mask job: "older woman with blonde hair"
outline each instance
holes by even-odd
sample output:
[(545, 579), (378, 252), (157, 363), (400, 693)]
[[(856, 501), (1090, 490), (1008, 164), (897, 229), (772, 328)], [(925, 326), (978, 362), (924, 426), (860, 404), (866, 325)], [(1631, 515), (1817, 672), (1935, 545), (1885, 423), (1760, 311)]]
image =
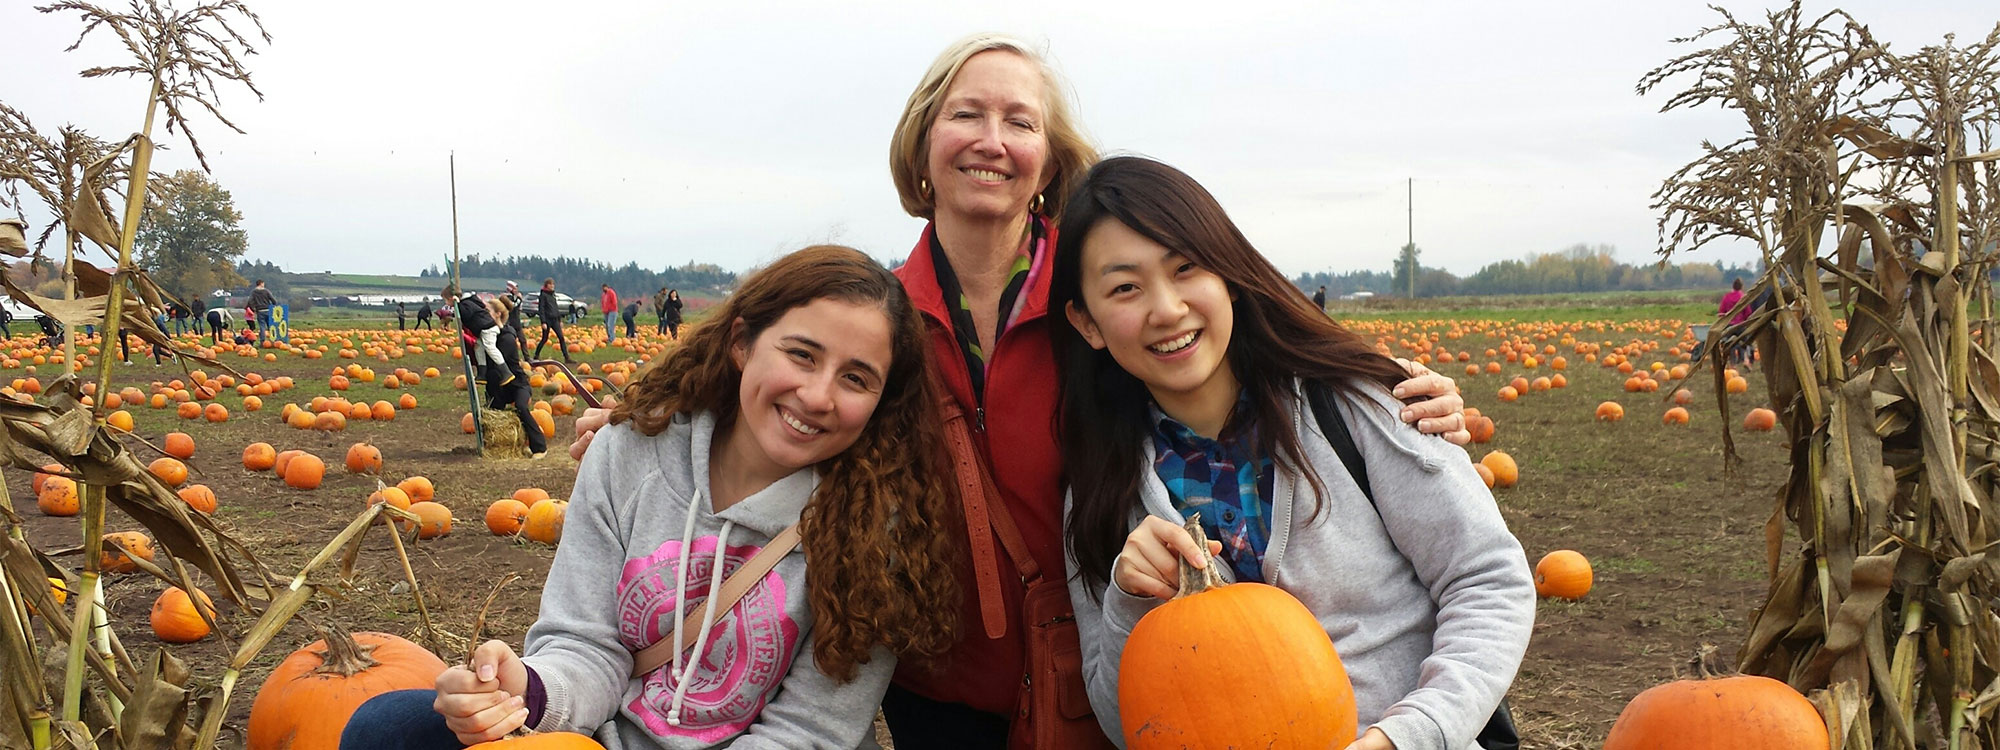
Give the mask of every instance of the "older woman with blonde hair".
[[(928, 326), (928, 348), (940, 377), (961, 510), (959, 588), (963, 591), (958, 642), (935, 669), (902, 666), (881, 707), (898, 747), (1000, 748), (1052, 743), (1026, 733), (1058, 723), (1090, 733), (1083, 744), (1106, 745), (1087, 709), (1053, 700), (1070, 682), (1081, 701), (1081, 670), (1049, 668), (1048, 651), (1076, 652), (1064, 583), (1062, 460), (1055, 427), (1057, 380), (1049, 329), (1049, 267), (1063, 195), (1099, 157), (1074, 120), (1062, 80), (1041, 52), (1014, 37), (979, 33), (953, 43), (931, 64), (910, 97), (891, 139), (890, 172), (905, 211), (928, 222), (898, 275)], [(1403, 419), (1460, 443), (1468, 442), (1455, 385), (1450, 379), (1409, 364), (1415, 377), (1396, 386), (1399, 397), (1431, 396), (1404, 409)], [(580, 420), (572, 454), (580, 457), (605, 416), (593, 411)], [(1024, 622), (1025, 612), (1059, 606), (1032, 625)], [(1078, 744), (1077, 735), (1065, 735), (1064, 747)]]

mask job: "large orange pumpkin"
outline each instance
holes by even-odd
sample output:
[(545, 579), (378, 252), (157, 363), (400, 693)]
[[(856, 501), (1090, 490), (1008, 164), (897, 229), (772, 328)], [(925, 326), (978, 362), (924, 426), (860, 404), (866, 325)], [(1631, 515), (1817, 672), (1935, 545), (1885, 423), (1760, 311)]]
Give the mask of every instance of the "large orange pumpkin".
[[(1352, 685), (1323, 626), (1301, 602), (1281, 589), (1259, 583), (1223, 584), (1212, 558), (1201, 571), (1181, 560), (1180, 593), (1143, 616), (1126, 640), (1119, 668), (1118, 695), (1122, 732), (1132, 750), (1238, 747), (1337, 748), (1355, 740), (1358, 714)], [(1207, 542), (1196, 517), (1186, 523), (1198, 549), (1207, 555)]]
[(297, 489), (307, 490), (316, 489), (321, 483), (324, 477), (325, 465), (321, 459), (311, 453), (301, 453), (288, 462), (284, 471), (284, 480), (287, 486)]
[[(132, 555), (151, 561), (156, 558), (151, 538), (142, 532), (132, 531), (105, 533), (101, 540), (102, 548), (100, 554), (100, 570), (115, 573), (135, 572), (139, 569), (127, 552), (119, 550), (120, 544)], [(114, 545), (114, 539), (118, 544)]]
[(1595, 418), (1599, 421), (1619, 421), (1624, 417), (1625, 411), (1621, 404), (1615, 401), (1605, 401), (1598, 406), (1595, 413)]
[(1513, 486), (1519, 481), (1519, 467), (1509, 454), (1498, 450), (1488, 453), (1479, 461), (1495, 474), (1495, 486), (1501, 488), (1508, 488)]
[(210, 618), (215, 617), (215, 609), (209, 597), (198, 591), (192, 599), (185, 590), (177, 587), (170, 587), (157, 598), (150, 611), (150, 623), (155, 633), (161, 640), (171, 643), (192, 643), (206, 637), (212, 630), (196, 609), (196, 599), (202, 611), (207, 613)]
[(257, 442), (245, 447), (243, 454), (242, 462), (245, 469), (253, 471), (261, 471), (273, 468), (276, 462), (276, 453), (274, 447), (267, 443)]
[(166, 436), (163, 448), (165, 453), (172, 457), (183, 460), (190, 459), (194, 454), (196, 446), (193, 437), (183, 432), (171, 432)]
[(562, 534), (568, 501), (551, 499), (538, 502), (529, 508), (526, 521), (523, 527), (522, 535), (532, 541), (553, 545), (558, 544)]
[(1657, 686), (1640, 693), (1624, 708), (1605, 741), (1604, 750), (1648, 750), (1669, 747), (1681, 750), (1824, 750), (1831, 745), (1823, 718), (1809, 701), (1785, 683), (1763, 676), (1737, 676), (1708, 679), (1681, 680)]
[(162, 457), (153, 461), (149, 466), (150, 472), (170, 487), (178, 487), (188, 479), (188, 468), (180, 461), (171, 457)]
[(1753, 409), (1746, 415), (1743, 426), (1746, 430), (1757, 431), (1769, 431), (1776, 427), (1777, 415), (1771, 409), (1759, 407)]
[(340, 733), (355, 710), (366, 700), (382, 693), (404, 689), (431, 689), (445, 665), (436, 655), (398, 636), (372, 632), (349, 634), (336, 630), (323, 639), (293, 652), (276, 667), (259, 690), (251, 708), (248, 724), (247, 750), (332, 750), (338, 746)]
[(1473, 442), (1478, 443), (1485, 443), (1492, 440), (1496, 431), (1496, 424), (1492, 418), (1481, 415), (1472, 415), (1465, 418), (1466, 427)]
[(373, 446), (365, 443), (355, 443), (348, 450), (345, 459), (345, 466), (348, 471), (354, 473), (379, 474), (382, 467), (382, 456), (380, 450)]
[(178, 490), (177, 495), (193, 509), (205, 514), (212, 514), (218, 508), (218, 500), (212, 489), (203, 484), (192, 484)]
[(62, 477), (49, 477), (42, 485), (37, 497), (37, 508), (46, 515), (61, 517), (76, 516), (80, 511), (80, 500), (78, 496), (76, 483), (72, 480)]
[(410, 498), (413, 503), (433, 500), (435, 496), (435, 489), (433, 484), (428, 478), (421, 476), (411, 476), (400, 481), (396, 486), (403, 491)]
[(452, 527), (452, 514), (448, 508), (438, 503), (427, 501), (412, 503), (408, 509), (419, 517), (417, 534), (419, 539), (431, 539), (449, 534)]
[(528, 506), (520, 500), (509, 498), (504, 498), (491, 504), (485, 514), (485, 522), (491, 533), (502, 536), (510, 536), (520, 532), (528, 517)]
[(1581, 554), (1572, 550), (1556, 550), (1545, 555), (1537, 564), (1534, 572), (1536, 591), (1539, 596), (1566, 599), (1580, 599), (1590, 591), (1593, 580), (1592, 569), (1587, 559)]

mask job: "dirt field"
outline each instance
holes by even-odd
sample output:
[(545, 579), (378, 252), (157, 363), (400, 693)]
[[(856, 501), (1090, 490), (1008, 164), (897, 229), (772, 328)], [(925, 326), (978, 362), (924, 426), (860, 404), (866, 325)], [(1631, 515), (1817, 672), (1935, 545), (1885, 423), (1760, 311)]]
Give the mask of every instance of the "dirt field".
[[(1498, 422), (1493, 442), (1471, 447), (1473, 459), (1492, 449), (1506, 450), (1521, 464), (1521, 484), (1495, 495), (1532, 561), (1557, 548), (1581, 550), (1595, 565), (1596, 589), (1582, 602), (1542, 602), (1531, 649), (1509, 697), (1530, 748), (1597, 747), (1623, 704), (1638, 691), (1671, 678), (1675, 667), (1705, 642), (1733, 654), (1763, 593), (1762, 529), (1785, 469), (1781, 433), (1741, 433), (1741, 413), (1764, 402), (1761, 378), (1750, 372), (1751, 392), (1730, 397), (1743, 470), (1733, 478), (1723, 473), (1714, 395), (1707, 374), (1691, 379), (1693, 424), (1679, 428), (1661, 424), (1670, 386), (1648, 395), (1623, 392), (1624, 376), (1567, 352), (1569, 386), (1502, 403), (1494, 392), (1523, 368), (1509, 363), (1501, 375), (1466, 376), (1460, 364), (1438, 367), (1458, 379), (1468, 401)], [(493, 582), (509, 571), (523, 577), (500, 596), (486, 623), (489, 636), (519, 643), (531, 623), (553, 548), (489, 535), (481, 519), (486, 505), (520, 487), (539, 487), (564, 498), (573, 484), (575, 465), (565, 453), (574, 418), (561, 416), (545, 460), (480, 461), (458, 425), (467, 401), (450, 383), (457, 363), (442, 355), (423, 355), (388, 363), (359, 360), (385, 374), (396, 367), (438, 366), (446, 374), (409, 389), (422, 404), (389, 422), (354, 421), (340, 434), (295, 430), (277, 422), (281, 405), (331, 393), (326, 376), (339, 360), (285, 357), (274, 363), (224, 358), (244, 371), (296, 377), (298, 388), (266, 398), (262, 412), (245, 412), (234, 392), (217, 399), (234, 413), (223, 425), (181, 421), (168, 409), (136, 408), (139, 434), (157, 441), (167, 430), (185, 429), (198, 439), (192, 482), (207, 483), (221, 500), (215, 517), (256, 550), (274, 578), (288, 578), (363, 508), (376, 480), (340, 469), (347, 446), (362, 440), (382, 449), (387, 481), (418, 474), (430, 478), (457, 519), (452, 535), (412, 545), (412, 561), (439, 639), (429, 644), (448, 662), (462, 659), (476, 610)], [(387, 535), (371, 531), (352, 585), (307, 610), (305, 616), (359, 630), (383, 630), (426, 642), (414, 599), (395, 589), (403, 577)], [(242, 469), (240, 451), (255, 440), (312, 451), (328, 462), (327, 480), (317, 491), (290, 490), (269, 473)], [(107, 589), (119, 635), (136, 660), (160, 644), (143, 623), (162, 583), (142, 574), (109, 579)], [(76, 521), (35, 513), (27, 472), (7, 471), (6, 482), (32, 541), (45, 550), (76, 546)], [(224, 636), (174, 648), (204, 682), (216, 680), (249, 619), (225, 604)], [(240, 730), (261, 679), (283, 655), (317, 637), (296, 623), (251, 666), (231, 707), (231, 726)], [(148, 362), (115, 370), (115, 387), (183, 376)], [(1592, 411), (1603, 400), (1617, 400), (1628, 410), (1622, 423), (1596, 423)], [(400, 393), (376, 383), (356, 383), (349, 395), (392, 400)], [(1616, 329), (1578, 333), (1580, 339), (1623, 344), (1635, 336)], [(1633, 356), (1635, 363), (1676, 362), (1662, 350)], [(106, 530), (138, 528), (114, 510)], [(601, 349), (586, 358), (600, 363), (629, 352)], [(1483, 349), (1494, 344), (1469, 338), (1451, 348)], [(225, 746), (240, 746), (240, 735), (226, 738)], [(315, 581), (337, 583), (329, 571)]]

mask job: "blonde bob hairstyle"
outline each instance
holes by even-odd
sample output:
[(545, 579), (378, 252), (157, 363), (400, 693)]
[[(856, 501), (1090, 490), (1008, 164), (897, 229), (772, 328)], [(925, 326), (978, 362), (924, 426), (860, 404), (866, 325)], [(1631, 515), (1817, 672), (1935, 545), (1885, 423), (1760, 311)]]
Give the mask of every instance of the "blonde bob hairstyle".
[(903, 207), (913, 217), (934, 219), (935, 199), (920, 188), (927, 166), (928, 134), (945, 96), (963, 65), (977, 54), (995, 50), (1013, 53), (1033, 63), (1041, 71), (1043, 82), (1044, 135), (1050, 148), (1047, 169), (1051, 179), (1042, 192), (1045, 218), (1052, 223), (1060, 219), (1060, 212), (1069, 187), (1099, 159), (1096, 151), (1076, 125), (1062, 81), (1044, 55), (1014, 37), (993, 33), (979, 33), (964, 38), (947, 47), (935, 60), (909, 98), (890, 143), (890, 170)]

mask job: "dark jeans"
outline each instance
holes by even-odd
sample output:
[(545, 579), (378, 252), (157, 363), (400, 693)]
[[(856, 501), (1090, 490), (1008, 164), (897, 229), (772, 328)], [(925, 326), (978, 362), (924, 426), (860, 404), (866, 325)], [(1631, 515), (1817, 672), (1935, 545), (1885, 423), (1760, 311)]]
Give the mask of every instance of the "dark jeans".
[(436, 692), (430, 689), (409, 689), (388, 692), (375, 696), (358, 707), (342, 731), (339, 747), (343, 750), (460, 750), (465, 747), (448, 728), (443, 717), (432, 708)]
[[(534, 350), (533, 359), (540, 359), (542, 349), (552, 332), (559, 343), (559, 350), (564, 361), (572, 361), (567, 350), (567, 345), (562, 326), (561, 318), (544, 319), (544, 330)], [(525, 343), (525, 336), (521, 339)]]
[(546, 437), (533, 416), (531, 392), (525, 377), (517, 377), (505, 385), (488, 388), (490, 408), (498, 409), (513, 408), (521, 423), (532, 453), (541, 453), (547, 450)]
[(1007, 745), (1009, 722), (1007, 717), (976, 710), (962, 704), (945, 703), (932, 700), (892, 684), (883, 698), (881, 709), (897, 750), (1003, 750)]
[(514, 340), (519, 348), (522, 359), (525, 360), (530, 358), (524, 330), (518, 323), (510, 325), (514, 333)]

